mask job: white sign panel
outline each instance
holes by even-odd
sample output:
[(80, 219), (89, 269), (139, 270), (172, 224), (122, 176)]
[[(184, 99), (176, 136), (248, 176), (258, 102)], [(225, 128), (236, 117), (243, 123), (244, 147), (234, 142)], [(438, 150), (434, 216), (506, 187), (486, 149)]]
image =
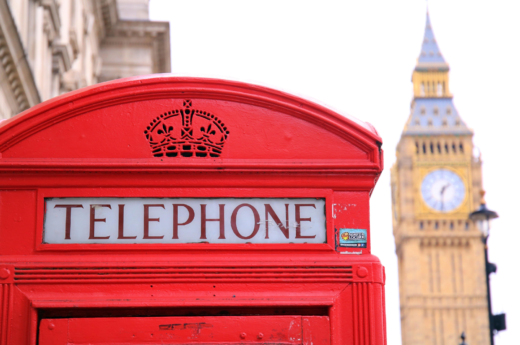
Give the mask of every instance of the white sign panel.
[(326, 229), (325, 200), (308, 198), (297, 199), (281, 198), (213, 198), (209, 199), (185, 198), (49, 198), (45, 200), (45, 213), (43, 242), (51, 244), (84, 243), (115, 243), (119, 244), (144, 243), (326, 243)]

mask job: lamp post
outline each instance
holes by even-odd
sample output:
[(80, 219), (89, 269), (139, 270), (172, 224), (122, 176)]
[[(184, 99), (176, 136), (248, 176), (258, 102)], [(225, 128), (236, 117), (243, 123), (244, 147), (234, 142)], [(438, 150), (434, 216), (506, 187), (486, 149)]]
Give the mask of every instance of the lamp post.
[(482, 241), (484, 245), (487, 292), (488, 312), (489, 324), (490, 344), (494, 345), (494, 337), (495, 331), (506, 330), (505, 318), (505, 314), (492, 315), (490, 291), (490, 274), (496, 272), (497, 268), (495, 264), (489, 262), (488, 257), (488, 249), (487, 242), (489, 237), (490, 223), (492, 219), (498, 218), (498, 214), (494, 211), (487, 209), (484, 197), (486, 191), (481, 191), (481, 204), (478, 210), (469, 214), (469, 219), (477, 223), (477, 225), (482, 234)]
[(461, 336), (460, 337), (462, 342), (458, 345), (468, 345), (465, 341), (465, 332), (462, 332)]

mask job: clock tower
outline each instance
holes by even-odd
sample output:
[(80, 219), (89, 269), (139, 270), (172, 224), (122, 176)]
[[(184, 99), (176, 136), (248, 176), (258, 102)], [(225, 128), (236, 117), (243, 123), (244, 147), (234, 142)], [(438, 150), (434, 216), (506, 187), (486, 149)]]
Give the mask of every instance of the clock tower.
[(421, 50), (412, 77), (414, 95), (409, 116), (396, 150), (396, 162), (391, 170), (393, 224), (399, 272), (402, 341), (403, 345), (441, 345), (458, 344), (460, 334), (464, 331), (470, 345), (489, 345), (489, 340), (484, 249), (479, 230), (468, 218), (469, 213), (478, 208), (482, 183), (480, 158), (473, 156), (473, 133), (467, 126), (455, 108), (449, 86), (449, 66), (441, 54), (427, 13), (425, 31)]

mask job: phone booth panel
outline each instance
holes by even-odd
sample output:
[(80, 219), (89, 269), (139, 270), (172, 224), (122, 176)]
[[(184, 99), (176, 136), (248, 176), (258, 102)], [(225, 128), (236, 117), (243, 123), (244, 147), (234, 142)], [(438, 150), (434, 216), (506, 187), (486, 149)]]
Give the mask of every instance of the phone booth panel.
[(330, 330), (328, 316), (221, 316), (217, 317), (161, 317), (97, 318), (49, 319), (41, 320), (40, 331), (40, 345), (90, 344), (94, 345), (109, 344), (155, 344), (159, 343), (178, 344), (294, 344), (322, 345), (330, 344)]
[(329, 344), (386, 344), (384, 297), (384, 267), (370, 251), (369, 197), (383, 168), (381, 140), (372, 125), (340, 115), (304, 99), (262, 87), (229, 81), (161, 75), (117, 80), (65, 94), (0, 123), (0, 344), (117, 344), (188, 343)]

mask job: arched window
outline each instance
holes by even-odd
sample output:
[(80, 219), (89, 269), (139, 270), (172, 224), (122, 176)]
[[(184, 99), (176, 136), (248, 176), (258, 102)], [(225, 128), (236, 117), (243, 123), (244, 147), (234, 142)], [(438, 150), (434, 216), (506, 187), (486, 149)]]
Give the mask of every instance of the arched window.
[(441, 148), (441, 147), (440, 143), (437, 143), (437, 145), (438, 153), (441, 154), (442, 153)]
[(455, 143), (452, 143), (452, 147), (453, 153), (456, 153), (457, 152)]
[(415, 142), (416, 152), (416, 154), (419, 154), (419, 146), (418, 142)]
[(449, 153), (449, 146), (446, 142), (445, 147), (445, 152), (448, 153)]
[(423, 143), (423, 153), (426, 154), (426, 145), (427, 144)]
[(430, 150), (433, 155), (434, 152), (434, 144), (432, 143), (430, 143)]
[(464, 153), (464, 150), (463, 145), (461, 142), (459, 145), (460, 152), (463, 153)]

